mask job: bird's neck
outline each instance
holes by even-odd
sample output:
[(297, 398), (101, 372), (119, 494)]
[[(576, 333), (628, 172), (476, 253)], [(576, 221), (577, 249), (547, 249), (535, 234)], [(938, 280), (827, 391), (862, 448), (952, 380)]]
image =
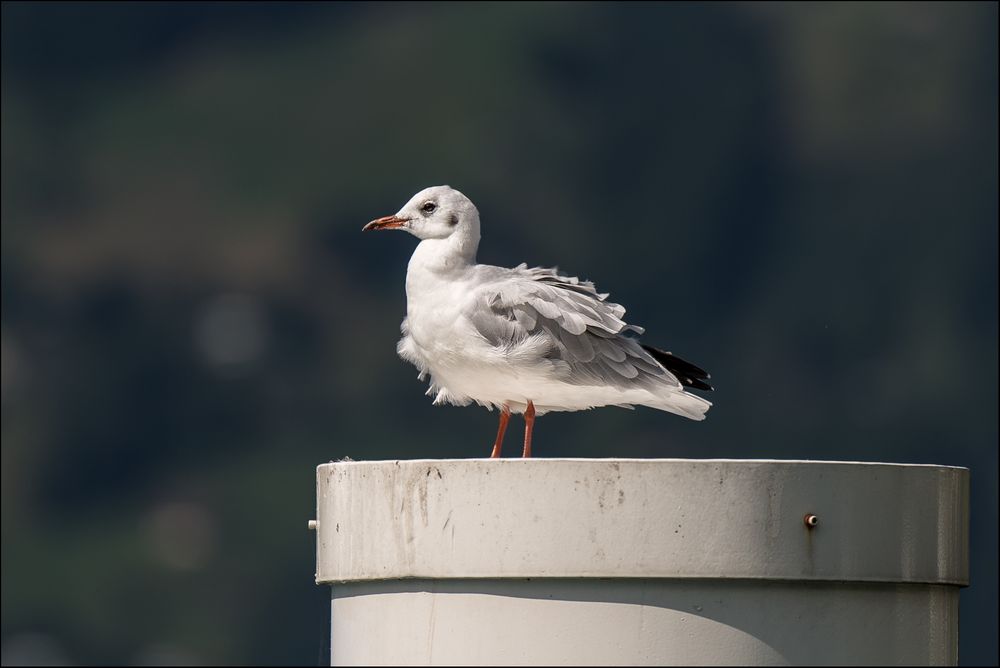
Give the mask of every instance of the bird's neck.
[[(418, 244), (409, 262), (406, 277), (407, 311), (412, 326), (418, 326), (418, 313), (413, 310), (417, 304), (436, 304), (444, 306), (439, 300), (450, 300), (456, 285), (460, 285), (475, 262), (475, 251), (468, 253), (449, 244), (450, 239), (427, 239)], [(432, 314), (440, 309), (436, 307), (428, 311)]]
[(447, 275), (464, 272), (468, 268), (476, 263), (476, 255), (478, 240), (463, 240), (456, 234), (444, 239), (425, 239), (420, 242), (411, 257), (408, 267), (408, 274), (415, 273), (430, 273), (440, 275)]

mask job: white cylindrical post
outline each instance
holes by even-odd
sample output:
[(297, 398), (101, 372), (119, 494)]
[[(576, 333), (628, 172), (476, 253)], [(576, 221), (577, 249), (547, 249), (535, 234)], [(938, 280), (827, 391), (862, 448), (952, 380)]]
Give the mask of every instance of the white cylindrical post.
[(329, 463), (317, 469), (317, 582), (332, 585), (331, 659), (334, 664), (615, 664), (623, 665), (956, 664), (959, 588), (968, 584), (968, 469), (894, 464), (751, 460), (473, 459)]

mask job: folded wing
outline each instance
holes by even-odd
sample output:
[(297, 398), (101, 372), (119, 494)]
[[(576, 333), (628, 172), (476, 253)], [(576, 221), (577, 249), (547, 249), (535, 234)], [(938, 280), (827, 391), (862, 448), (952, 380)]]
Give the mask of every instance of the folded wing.
[(642, 334), (644, 329), (624, 322), (625, 307), (607, 300), (608, 294), (597, 292), (593, 283), (557, 274), (554, 269), (532, 268), (520, 265), (498, 280), (490, 282), (478, 290), (465, 314), (480, 335), (502, 353), (518, 355), (525, 350), (537, 351), (538, 363), (552, 365), (561, 381), (578, 385), (611, 385), (625, 389), (642, 388), (652, 391), (682, 388), (682, 381), (628, 333)]

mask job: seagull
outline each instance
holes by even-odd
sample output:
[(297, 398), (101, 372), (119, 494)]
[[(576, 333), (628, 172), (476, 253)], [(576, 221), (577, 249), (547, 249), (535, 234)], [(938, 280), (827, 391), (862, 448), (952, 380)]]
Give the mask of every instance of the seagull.
[(668, 352), (638, 342), (645, 329), (624, 322), (625, 307), (608, 301), (608, 293), (599, 293), (591, 282), (559, 274), (556, 268), (502, 267), (479, 264), (475, 261), (480, 240), (480, 215), (472, 200), (447, 185), (426, 188), (412, 197), (396, 214), (372, 220), (362, 230), (405, 230), (420, 240), (408, 263), (406, 278), (407, 311), (396, 350), (401, 358), (417, 367), (419, 380), (431, 379), (426, 395), (434, 397), (433, 404), (468, 405), (473, 402), (490, 409), (499, 408), (499, 425), (491, 456), (498, 459), (511, 413), (521, 413), (525, 421), (523, 457), (530, 457), (534, 416), (555, 411), (574, 411), (606, 406), (646, 406), (701, 421), (712, 403), (686, 389), (711, 391), (708, 372)]

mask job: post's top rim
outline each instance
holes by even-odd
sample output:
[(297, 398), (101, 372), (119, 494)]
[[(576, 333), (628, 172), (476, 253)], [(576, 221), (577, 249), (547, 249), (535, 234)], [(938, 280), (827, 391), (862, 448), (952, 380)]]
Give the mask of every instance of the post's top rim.
[(490, 462), (494, 465), (549, 465), (558, 463), (591, 464), (623, 463), (628, 464), (674, 464), (683, 465), (700, 464), (704, 465), (721, 464), (771, 465), (788, 466), (832, 466), (909, 468), (926, 469), (942, 469), (969, 472), (969, 467), (942, 464), (833, 460), (785, 459), (697, 458), (587, 458), (559, 457), (552, 458), (536, 457), (525, 459), (518, 457), (501, 458), (497, 460), (486, 457), (478, 458), (442, 458), (438, 459), (426, 458), (409, 459), (353, 460), (348, 458), (326, 462), (317, 466), (317, 470), (330, 466), (382, 465), (428, 465), (482, 463)]

